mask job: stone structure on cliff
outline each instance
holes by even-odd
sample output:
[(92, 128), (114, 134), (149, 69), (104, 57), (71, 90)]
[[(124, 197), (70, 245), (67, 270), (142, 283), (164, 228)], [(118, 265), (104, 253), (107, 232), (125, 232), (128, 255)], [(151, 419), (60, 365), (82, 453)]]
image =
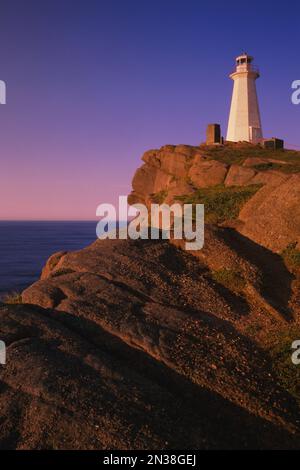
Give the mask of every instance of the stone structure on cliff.
[(221, 128), (220, 124), (208, 124), (206, 134), (206, 141), (207, 145), (217, 145), (222, 144)]

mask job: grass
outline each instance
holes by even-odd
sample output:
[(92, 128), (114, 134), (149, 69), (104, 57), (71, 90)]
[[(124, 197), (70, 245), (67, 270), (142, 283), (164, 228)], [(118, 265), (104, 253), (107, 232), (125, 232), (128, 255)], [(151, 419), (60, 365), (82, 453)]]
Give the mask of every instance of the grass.
[[(248, 157), (269, 158), (284, 161), (291, 164), (291, 166), (288, 170), (289, 165), (279, 164), (274, 163), (274, 168), (280, 168), (280, 171), (291, 172), (300, 171), (300, 152), (292, 150), (279, 150), (265, 149), (258, 145), (253, 145), (245, 143), (235, 144), (233, 145), (228, 143), (223, 146), (201, 146), (202, 149), (210, 159), (218, 160), (228, 164), (242, 164)], [(263, 167), (266, 171), (269, 167)], [(294, 164), (294, 169), (291, 168)]]
[[(249, 156), (245, 151), (245, 148), (234, 148), (230, 146), (215, 146), (204, 148), (206, 155), (211, 159), (215, 160), (220, 161), (227, 164), (242, 164), (245, 159)], [(253, 149), (251, 149), (251, 156), (253, 153)]]
[(168, 192), (167, 190), (161, 190), (161, 191), (152, 195), (152, 199), (154, 203), (158, 204), (162, 204), (167, 196)]
[(300, 268), (300, 250), (296, 249), (297, 243), (290, 243), (281, 253), (281, 255), (287, 267), (292, 270), (296, 270)]
[(262, 326), (257, 323), (250, 323), (250, 324), (246, 326), (245, 331), (246, 334), (252, 337), (254, 337), (261, 331), (262, 327)]
[(179, 196), (176, 198), (186, 204), (204, 204), (206, 222), (211, 223), (221, 223), (230, 220), (236, 219), (243, 205), (260, 189), (261, 185), (237, 186), (226, 187), (223, 185), (217, 185), (217, 186), (206, 188), (202, 188), (191, 194), (183, 196)]
[(12, 292), (4, 296), (3, 301), (4, 303), (9, 304), (18, 304), (22, 303), (22, 297), (20, 293), (16, 292)]
[(271, 162), (255, 165), (252, 167), (258, 171), (261, 171), (276, 170), (284, 173), (291, 174), (300, 172), (300, 160), (299, 162), (283, 164), (284, 163), (279, 163)]
[(242, 292), (246, 285), (246, 283), (240, 272), (234, 270), (232, 269), (225, 268), (215, 271), (212, 272), (212, 277), (217, 283), (222, 285), (231, 291), (239, 293)]

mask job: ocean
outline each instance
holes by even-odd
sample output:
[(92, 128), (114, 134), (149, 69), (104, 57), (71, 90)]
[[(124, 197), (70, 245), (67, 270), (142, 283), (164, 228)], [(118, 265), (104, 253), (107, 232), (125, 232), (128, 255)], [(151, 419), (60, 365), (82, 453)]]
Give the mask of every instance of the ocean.
[(96, 221), (78, 222), (65, 221), (59, 222), (47, 221), (0, 221), (0, 297), (13, 292), (19, 292), (40, 278), (41, 271), (47, 260), (53, 253), (63, 250), (77, 250), (83, 248), (96, 240)]

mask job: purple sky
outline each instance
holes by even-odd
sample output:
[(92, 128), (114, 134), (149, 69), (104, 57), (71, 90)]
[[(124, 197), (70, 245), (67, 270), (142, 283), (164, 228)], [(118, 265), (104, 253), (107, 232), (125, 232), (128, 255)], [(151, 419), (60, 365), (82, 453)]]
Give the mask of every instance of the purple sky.
[(250, 9), (247, 3), (231, 1), (212, 2), (164, 0), (50, 0), (2, 0), (0, 8), (0, 79), (7, 83), (7, 104), (0, 106), (0, 138), (1, 160), (0, 183), (0, 219), (94, 219), (97, 205), (102, 202), (115, 203), (119, 194), (128, 194), (135, 169), (141, 164), (140, 157), (145, 150), (167, 144), (185, 143), (195, 145), (204, 140), (205, 129), (207, 122), (221, 122), (224, 135), (226, 130), (232, 87), (228, 74), (232, 68), (235, 56), (244, 50), (253, 55), (261, 71), (261, 77), (257, 82), (264, 135), (283, 137), (290, 146), (300, 146), (299, 124), (300, 120), (300, 106), (291, 105), (291, 82), (300, 78), (298, 46), (300, 42), (300, 6), (293, 2), (282, 3), (253, 1)]

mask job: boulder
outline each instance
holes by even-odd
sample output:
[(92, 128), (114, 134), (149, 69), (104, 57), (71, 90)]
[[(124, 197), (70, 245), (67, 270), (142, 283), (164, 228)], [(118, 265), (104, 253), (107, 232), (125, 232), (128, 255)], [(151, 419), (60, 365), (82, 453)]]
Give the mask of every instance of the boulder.
[(300, 207), (299, 203), (300, 197), (300, 174), (295, 174), (275, 184), (267, 184), (256, 193), (244, 206), (239, 215), (239, 219), (245, 223), (239, 231), (256, 242), (274, 251), (278, 252), (284, 249), (289, 243), (300, 243)]
[(200, 188), (212, 186), (217, 185), (223, 183), (226, 175), (228, 166), (222, 162), (211, 160), (202, 160), (201, 157), (197, 156), (190, 169), (188, 175), (195, 186)]
[(167, 188), (169, 184), (172, 180), (172, 175), (168, 174), (161, 170), (157, 168), (152, 167), (146, 164), (145, 164), (137, 170), (134, 176), (132, 183), (133, 190), (136, 194), (140, 194), (144, 196), (148, 196), (154, 194), (163, 190)]
[(190, 194), (191, 194), (196, 191), (195, 190), (194, 186), (189, 183), (188, 181), (182, 180), (178, 179), (180, 180), (175, 180), (170, 183), (169, 187), (165, 201), (165, 203), (170, 204), (174, 202), (178, 202), (177, 196), (184, 196)]
[(153, 193), (153, 191), (156, 175), (157, 169), (152, 168), (145, 163), (143, 166), (137, 169), (134, 175), (132, 182), (132, 187), (134, 192), (138, 194), (149, 194)]
[(225, 181), (225, 186), (241, 186), (245, 185), (250, 184), (251, 179), (256, 175), (256, 171), (250, 168), (239, 166), (241, 165), (233, 164), (235, 165), (231, 165), (227, 174)]
[(158, 157), (159, 150), (155, 149), (154, 150), (150, 150), (145, 152), (142, 157), (142, 160), (149, 165), (152, 166), (159, 168), (160, 168), (160, 161)]
[(63, 257), (67, 252), (65, 251), (60, 251), (56, 253), (55, 253), (48, 259), (46, 264), (42, 271), (41, 278), (41, 279), (45, 279), (49, 277), (55, 269), (59, 269), (60, 263)]
[(274, 186), (278, 185), (289, 178), (291, 176), (290, 175), (277, 171), (269, 170), (267, 171), (261, 171), (256, 174), (251, 181), (252, 184), (266, 184)]
[(245, 159), (242, 166), (249, 167), (250, 167), (267, 163), (269, 162), (269, 160), (265, 158), (255, 157), (249, 157)]
[[(207, 387), (222, 395), (222, 397), (257, 413), (267, 416), (272, 405), (269, 395), (275, 393), (276, 383), (269, 384), (270, 379), (265, 369), (267, 363), (263, 354), (253, 354), (256, 347), (243, 338), (235, 329), (235, 320), (241, 316), (240, 306), (229, 302), (229, 298), (212, 283), (196, 257), (174, 247), (168, 241), (132, 240), (100, 240), (83, 250), (66, 254), (62, 260), (61, 274), (37, 282), (23, 292), (22, 297), (23, 302), (37, 305), (42, 308), (53, 308), (62, 315), (63, 323), (78, 330), (93, 345), (102, 344), (101, 335), (107, 334), (131, 348), (137, 348), (142, 353), (200, 386)], [(251, 387), (259, 383), (260, 396), (251, 395), (245, 375), (251, 379)], [(210, 374), (210, 363), (218, 363), (218, 374)], [(218, 347), (212, 347), (217, 334), (219, 338)], [(220, 363), (219, 356), (220, 348), (225, 359)], [(271, 413), (281, 413), (280, 409), (273, 408)], [(224, 321), (233, 326), (224, 329)], [(234, 362), (235, 368), (227, 367)], [(211, 242), (213, 247), (218, 244)]]
[(160, 162), (160, 168), (165, 172), (175, 177), (179, 177), (184, 178), (187, 173), (187, 168), (190, 161), (190, 156), (183, 153), (176, 152), (162, 151), (157, 157)]
[(188, 157), (193, 157), (197, 151), (198, 150), (194, 147), (188, 145), (184, 145), (183, 144), (179, 145), (176, 145), (175, 149), (175, 153), (180, 153)]

